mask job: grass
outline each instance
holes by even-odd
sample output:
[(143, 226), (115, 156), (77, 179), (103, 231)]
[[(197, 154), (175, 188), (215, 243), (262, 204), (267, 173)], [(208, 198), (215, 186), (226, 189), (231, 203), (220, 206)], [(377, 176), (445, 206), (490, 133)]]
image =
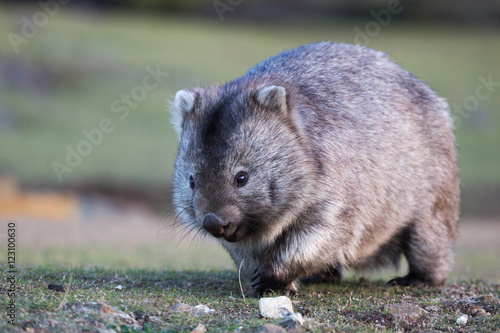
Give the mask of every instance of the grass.
[[(26, 44), (19, 45), (20, 53), (14, 52), (7, 38), (0, 39), (0, 88), (1, 108), (9, 120), (0, 133), (0, 172), (11, 174), (28, 184), (60, 184), (51, 164), (55, 161), (65, 163), (67, 145), (74, 149), (85, 138), (81, 131), (96, 128), (103, 117), (111, 119), (116, 128), (77, 166), (63, 176), (63, 184), (88, 183), (133, 184), (146, 186), (150, 184), (168, 184), (172, 170), (177, 141), (169, 122), (165, 102), (180, 88), (227, 81), (239, 76), (255, 64), (284, 49), (315, 41), (328, 40), (353, 43), (355, 39), (354, 27), (364, 28), (366, 22), (337, 21), (304, 22), (300, 26), (242, 23), (171, 16), (149, 16), (131, 13), (116, 13), (112, 14), (72, 12), (63, 9)], [(400, 64), (426, 81), (453, 105), (462, 105), (468, 96), (474, 95), (480, 76), (492, 75), (494, 82), (500, 81), (500, 72), (497, 65), (500, 43), (497, 31), (475, 28), (438, 25), (411, 25), (395, 21), (370, 41), (369, 46), (387, 52)], [(459, 125), (457, 132), (463, 186), (500, 184), (500, 155), (496, 153), (500, 144), (500, 91), (495, 91)], [(141, 84), (146, 73), (145, 66), (158, 67), (169, 74), (123, 121), (111, 109), (112, 102)], [(22, 31), (21, 17), (32, 15), (25, 8), (3, 7), (0, 13), (0, 35)]]
[[(18, 269), (16, 277), (16, 327), (8, 325), (5, 311), (0, 312), (0, 330), (5, 331), (44, 329), (57, 332), (74, 331), (95, 331), (99, 328), (109, 328), (124, 332), (137, 332), (115, 317), (95, 311), (77, 311), (80, 303), (87, 304), (93, 302), (104, 303), (139, 318), (146, 318), (146, 322), (140, 320), (142, 330), (147, 332), (160, 331), (165, 332), (190, 331), (199, 323), (205, 325), (209, 331), (219, 331), (232, 332), (241, 327), (245, 329), (256, 328), (268, 323), (279, 324), (280, 320), (272, 320), (259, 317), (258, 300), (253, 298), (242, 299), (236, 271), (175, 271), (131, 269), (116, 270), (97, 268), (69, 268), (50, 266)], [(301, 313), (310, 319), (306, 325), (307, 329), (315, 332), (334, 331), (371, 331), (378, 330), (391, 332), (402, 331), (435, 330), (469, 332), (475, 331), (492, 332), (500, 327), (499, 305), (493, 300), (483, 306), (491, 315), (471, 317), (466, 326), (458, 326), (455, 321), (460, 312), (466, 312), (468, 306), (465, 301), (480, 296), (500, 297), (500, 286), (481, 281), (464, 282), (438, 287), (391, 287), (379, 282), (349, 280), (339, 284), (322, 284), (304, 287), (298, 297), (292, 299), (295, 311)], [(437, 311), (427, 311), (415, 318), (398, 320), (392, 312), (390, 305), (410, 303), (425, 310), (426, 306), (437, 306)], [(203, 304), (216, 311), (201, 317), (196, 317), (172, 311), (172, 305), (183, 303), (193, 306)], [(65, 285), (69, 290), (66, 294), (47, 289), (48, 284)], [(5, 303), (7, 286), (4, 282), (2, 293)], [(114, 289), (120, 284), (124, 287), (120, 292)], [(2, 275), (4, 281), (7, 274), (5, 266)]]
[[(201, 322), (210, 331), (233, 331), (240, 327), (248, 329), (281, 321), (259, 318), (258, 301), (252, 298), (242, 299), (236, 270), (227, 253), (220, 248), (195, 239), (192, 245), (189, 238), (179, 243), (181, 236), (178, 232), (158, 233), (159, 218), (148, 215), (130, 219), (131, 211), (124, 211), (107, 219), (97, 215), (94, 219), (69, 222), (18, 221), (16, 229), (17, 295), (16, 329), (48, 329), (55, 332), (78, 331), (94, 332), (99, 328), (110, 328), (123, 332), (136, 332), (118, 319), (95, 310), (81, 311), (78, 303), (87, 304), (94, 302), (107, 304), (134, 316), (142, 313), (152, 319), (148, 323), (141, 322), (143, 331), (189, 331)], [(350, 272), (342, 284), (321, 284), (304, 287), (294, 302), (294, 309), (311, 319), (307, 327), (314, 332), (333, 331), (427, 331), (494, 332), (500, 324), (499, 304), (483, 305), (491, 315), (471, 317), (465, 327), (457, 326), (456, 321), (460, 313), (467, 313), (469, 304), (466, 300), (481, 296), (500, 297), (498, 248), (497, 237), (499, 226), (492, 221), (472, 220), (462, 224), (462, 235), (457, 244), (455, 269), (447, 285), (439, 287), (389, 287), (383, 283), (394, 276), (404, 274), (406, 267), (402, 267), (397, 273), (387, 270), (364, 277)], [(437, 306), (438, 311), (430, 310), (415, 318), (399, 320), (391, 311), (392, 305), (411, 304), (424, 310), (428, 306)], [(192, 317), (187, 314), (176, 313), (170, 308), (179, 302), (195, 306), (203, 303), (216, 312), (203, 317)], [(3, 310), (8, 300), (7, 268), (3, 266), (1, 273), (0, 295)], [(64, 305), (60, 307), (64, 294), (47, 289), (48, 283), (69, 286), (70, 276), (72, 280)], [(15, 329), (8, 325), (5, 311), (0, 311), (0, 331)], [(116, 292), (115, 287), (121, 284), (125, 288)]]
[[(16, 262), (19, 267), (16, 276), (17, 298), (16, 329), (48, 329), (55, 332), (78, 331), (94, 332), (99, 328), (110, 328), (124, 332), (136, 332), (119, 319), (96, 311), (80, 311), (78, 303), (87, 304), (94, 302), (107, 304), (129, 314), (142, 313), (154, 319), (142, 326), (143, 331), (189, 331), (201, 322), (211, 331), (234, 331), (237, 327), (254, 328), (269, 322), (276, 323), (280, 321), (258, 318), (258, 301), (250, 297), (245, 303), (241, 297), (236, 268), (226, 252), (219, 247), (188, 237), (182, 242), (183, 233), (166, 227), (159, 216), (139, 213), (128, 207), (109, 215), (97, 215), (92, 218), (70, 221), (49, 221), (16, 219)], [(480, 296), (500, 296), (499, 264), (497, 235), (500, 226), (492, 221), (471, 220), (461, 226), (461, 237), (457, 243), (455, 268), (446, 286), (428, 288), (414, 287), (406, 288), (385, 286), (382, 282), (407, 271), (403, 266), (397, 273), (388, 270), (364, 276), (349, 272), (345, 281), (337, 285), (322, 284), (305, 287), (294, 301), (294, 309), (311, 319), (309, 328), (313, 331), (368, 331), (383, 330), (388, 332), (433, 330), (470, 332), (475, 331), (493, 332), (500, 323), (499, 306), (485, 307), (491, 316), (471, 317), (466, 327), (458, 327), (455, 322), (460, 312), (467, 313), (467, 300)], [(398, 320), (391, 311), (391, 306), (409, 303), (424, 309), (433, 304), (440, 310), (431, 311), (411, 320)], [(4, 310), (8, 300), (7, 266), (0, 266), (0, 303), (0, 331), (15, 329), (8, 325)], [(170, 307), (179, 303), (192, 305), (205, 304), (217, 312), (204, 317), (194, 317), (173, 312)], [(59, 307), (64, 298), (63, 294), (47, 289), (48, 284), (69, 285), (70, 276), (72, 280), (64, 305)], [(116, 292), (115, 287), (121, 284), (125, 288)]]

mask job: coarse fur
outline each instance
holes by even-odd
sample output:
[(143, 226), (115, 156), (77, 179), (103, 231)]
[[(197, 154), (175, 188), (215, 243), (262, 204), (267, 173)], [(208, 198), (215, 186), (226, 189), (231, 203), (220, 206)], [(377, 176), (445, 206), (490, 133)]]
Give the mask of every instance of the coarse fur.
[(386, 54), (364, 47), (346, 44), (321, 42), (286, 51), (255, 66), (241, 77), (227, 84), (179, 91), (174, 100), (174, 121), (180, 140), (174, 175), (174, 202), (179, 216), (187, 226), (218, 238), (221, 245), (227, 249), (238, 267), (243, 260), (242, 275), (250, 281), (256, 296), (271, 291), (293, 294), (297, 291), (298, 279), (319, 280), (338, 279), (344, 268), (371, 269), (399, 262), (402, 253), (409, 262), (409, 275), (391, 280), (397, 284), (441, 284), (446, 280), (453, 263), (453, 243), (456, 238), (459, 206), (459, 175), (453, 127), (446, 102), (420, 80), (391, 61)]

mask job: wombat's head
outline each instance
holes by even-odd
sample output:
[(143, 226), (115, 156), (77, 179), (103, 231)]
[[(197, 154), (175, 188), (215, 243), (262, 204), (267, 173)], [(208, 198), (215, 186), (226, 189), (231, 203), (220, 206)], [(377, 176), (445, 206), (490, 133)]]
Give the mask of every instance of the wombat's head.
[(182, 90), (176, 93), (174, 104), (174, 123), (179, 134), (180, 143), (174, 172), (174, 202), (179, 217), (196, 230), (203, 230), (217, 238), (221, 238), (229, 242), (249, 241), (257, 239), (271, 240), (290, 224), (307, 199), (310, 186), (310, 159), (306, 151), (306, 143), (300, 137), (288, 99), (286, 89), (280, 86), (269, 86), (244, 89), (224, 86), (204, 89)]

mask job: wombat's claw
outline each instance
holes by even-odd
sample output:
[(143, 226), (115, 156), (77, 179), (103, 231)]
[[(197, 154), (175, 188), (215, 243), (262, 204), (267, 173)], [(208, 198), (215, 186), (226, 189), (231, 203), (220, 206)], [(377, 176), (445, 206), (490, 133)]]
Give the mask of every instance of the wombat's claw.
[(265, 290), (263, 288), (261, 284), (260, 274), (259, 269), (263, 266), (257, 266), (254, 271), (254, 274), (250, 280), (252, 282), (251, 285), (251, 286), (254, 291), (254, 296), (259, 297), (263, 294), (264, 294)]
[(253, 274), (254, 274), (252, 278), (250, 279), (253, 280), (257, 277), (259, 269), (263, 266), (261, 265), (262, 266), (257, 266), (254, 270)]
[(273, 293), (273, 290), (269, 289), (262, 285), (260, 279), (258, 279), (250, 285), (252, 287), (254, 291), (253, 293), (255, 297), (259, 298), (264, 295)]
[(277, 278), (274, 274), (273, 269), (267, 266), (262, 265), (255, 268), (254, 274), (250, 280), (252, 282), (251, 285), (254, 291), (254, 295), (257, 297), (267, 294), (273, 294), (271, 293), (281, 294), (287, 296), (292, 296), (296, 295), (296, 291), (292, 284)]
[(254, 281), (253, 282), (251, 285), (251, 287), (255, 290), (261, 289), (259, 288), (261, 287), (260, 284), (261, 284), (260, 279), (258, 279)]
[(268, 288), (264, 289), (260, 284), (253, 283), (255, 284), (252, 284), (252, 288), (254, 288), (254, 296), (258, 298), (259, 298), (265, 295), (277, 294), (289, 297), (297, 296), (297, 291), (293, 289), (287, 288), (280, 290), (275, 290)]
[(255, 273), (253, 277), (251, 279), (251, 286), (254, 291), (254, 296), (259, 298), (263, 295), (266, 294), (270, 294), (274, 291), (273, 290), (265, 286), (265, 285), (261, 280), (259, 273)]
[(254, 287), (260, 283), (260, 276), (259, 269), (263, 266), (259, 266), (255, 268), (254, 273), (254, 274), (250, 280), (252, 282), (253, 282), (251, 286)]

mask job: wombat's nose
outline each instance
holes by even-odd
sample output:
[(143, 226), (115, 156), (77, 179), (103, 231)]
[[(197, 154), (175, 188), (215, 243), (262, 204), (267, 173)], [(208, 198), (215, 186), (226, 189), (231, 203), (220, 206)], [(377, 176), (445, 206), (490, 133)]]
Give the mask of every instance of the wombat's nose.
[(219, 238), (223, 236), (225, 231), (224, 228), (227, 224), (214, 214), (210, 213), (205, 216), (203, 220), (203, 228), (210, 232), (214, 237)]

